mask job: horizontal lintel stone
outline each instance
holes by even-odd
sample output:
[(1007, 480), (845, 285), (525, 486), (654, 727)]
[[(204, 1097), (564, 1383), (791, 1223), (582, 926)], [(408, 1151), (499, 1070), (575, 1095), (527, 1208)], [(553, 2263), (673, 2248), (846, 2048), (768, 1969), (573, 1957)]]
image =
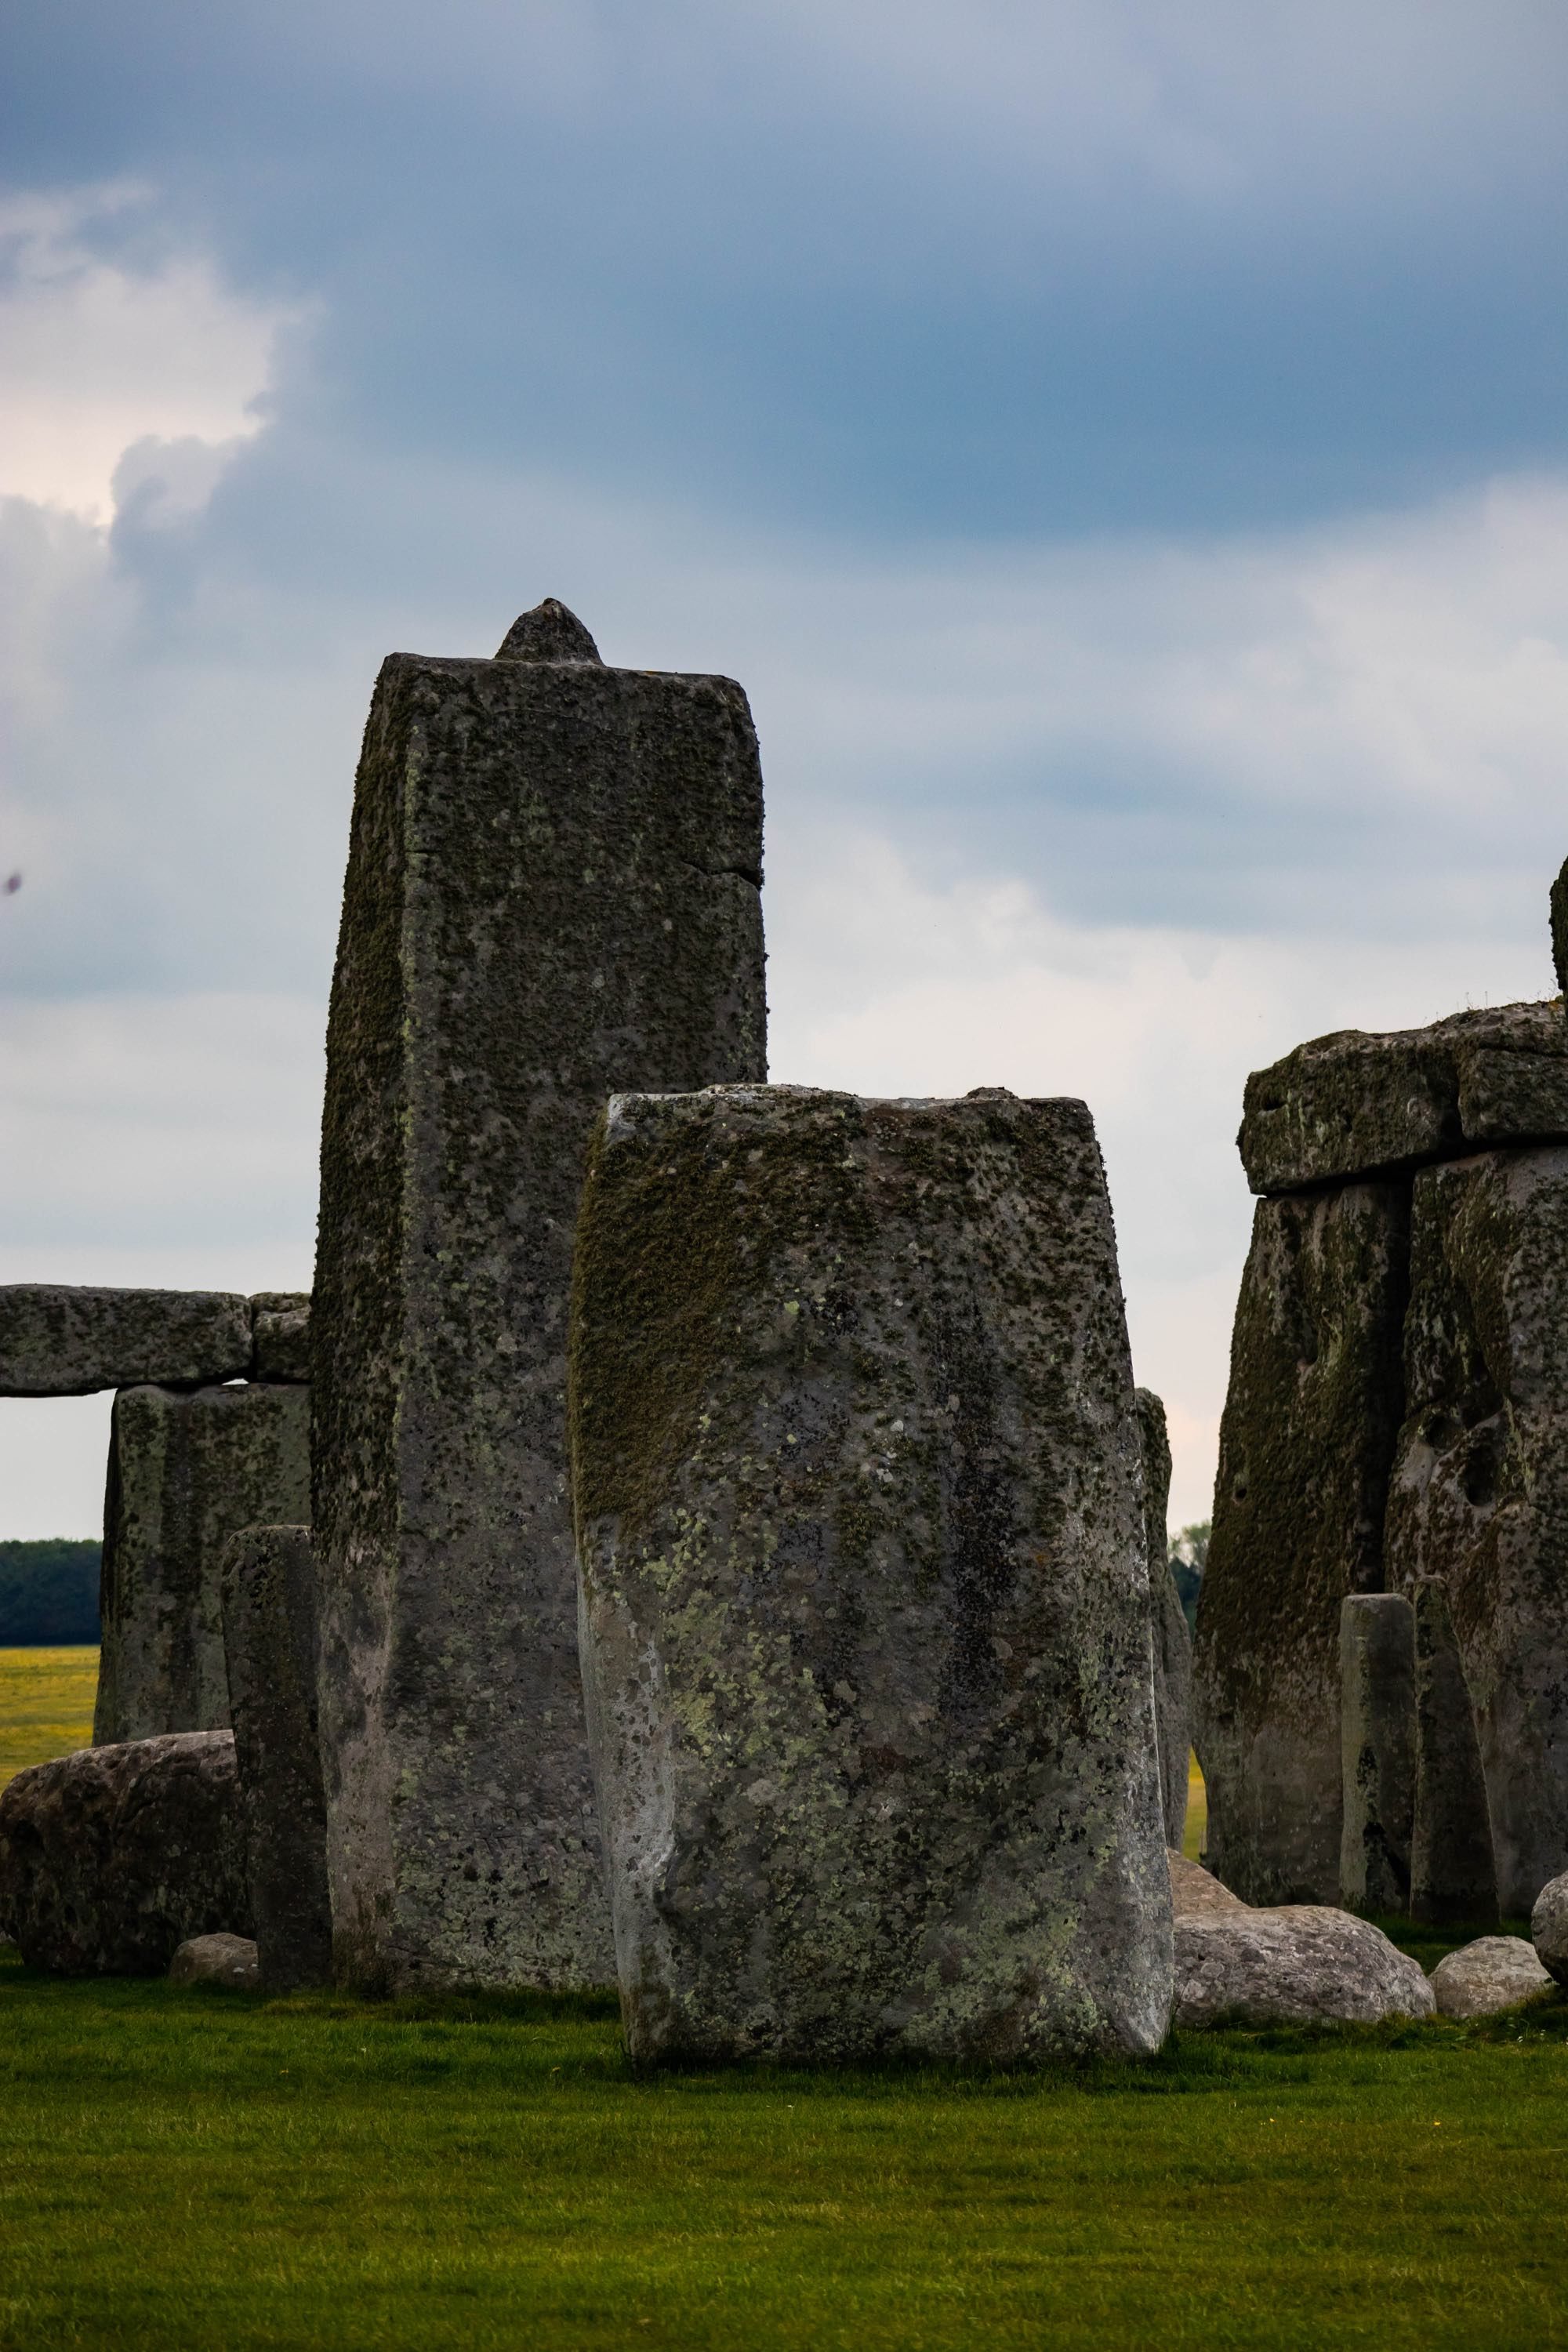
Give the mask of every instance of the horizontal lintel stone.
[(250, 1302), (237, 1294), (41, 1284), (0, 1286), (0, 1395), (70, 1396), (151, 1382), (172, 1386), (219, 1383), (249, 1374), (253, 1345)]

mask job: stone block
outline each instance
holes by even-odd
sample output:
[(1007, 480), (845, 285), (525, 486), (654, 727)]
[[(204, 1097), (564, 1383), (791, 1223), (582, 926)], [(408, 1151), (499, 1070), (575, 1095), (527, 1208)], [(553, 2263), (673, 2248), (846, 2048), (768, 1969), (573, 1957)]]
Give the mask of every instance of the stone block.
[(1402, 1594), (1373, 1593), (1346, 1596), (1341, 1614), (1341, 1722), (1342, 1811), (1339, 1899), (1349, 1908), (1369, 1913), (1401, 1914), (1408, 1908), (1415, 1789), (1415, 1629), (1411, 1604)]
[(760, 895), (762, 800), (756, 740), (744, 693), (730, 679), (609, 668), (556, 612), (526, 616), (498, 661), (390, 656), (377, 682), (359, 773), (330, 1025), (313, 1339), (317, 1547), (323, 1594), (323, 1760), (338, 1962), (353, 1981), (608, 1982), (614, 1962), (582, 1708), (563, 1410), (572, 1245), (584, 1154), (597, 1110), (616, 1088), (680, 1089), (763, 1076), (765, 1009)]
[(1552, 1980), (1530, 1943), (1516, 1935), (1482, 1937), (1446, 1956), (1432, 1971), (1431, 1982), (1439, 2015), (1459, 2021), (1503, 2011), (1532, 2000), (1551, 1988)]
[(252, 1342), (248, 1301), (240, 1295), (37, 1284), (0, 1286), (0, 1396), (74, 1396), (151, 1381), (174, 1385), (217, 1382), (245, 1376), (250, 1367)]
[(310, 1295), (268, 1292), (253, 1296), (250, 1302), (253, 1331), (252, 1380), (308, 1381), (310, 1375)]
[(1176, 1920), (1187, 1917), (1250, 1908), (1198, 1864), (1172, 1850), (1168, 1854), (1173, 1916)]
[(1410, 1914), (1414, 1918), (1433, 1923), (1483, 1922), (1499, 1916), (1498, 1887), (1486, 1787), (1470, 1700), (1444, 1585), (1436, 1578), (1418, 1579), (1413, 1590), (1415, 1672), (1415, 1780), (1411, 1855)]
[(331, 1923), (326, 1868), (326, 1822), (319, 1747), (317, 1677), (318, 1614), (316, 1577), (310, 1529), (300, 1526), (248, 1527), (229, 1539), (222, 1560), (222, 1604), (228, 1688), (246, 1828), (251, 1906), (262, 1981), (269, 1991), (331, 1981)]
[(28, 1966), (70, 1976), (163, 1974), (184, 1939), (218, 1931), (244, 1933), (250, 1924), (233, 1738), (221, 1731), (175, 1735), (82, 1750), (24, 1770), (0, 1790), (0, 1914)]
[(302, 1386), (253, 1383), (182, 1391), (150, 1385), (121, 1391), (113, 1407), (101, 1588), (102, 1636), (94, 1737), (98, 1744), (227, 1727), (230, 1715), (222, 1621), (222, 1555), (228, 1538), (242, 1526), (304, 1519), (310, 1502), (309, 1390)]
[(1395, 2018), (1425, 2019), (1436, 2009), (1435, 1995), (1418, 1963), (1401, 1952), (1373, 1923), (1332, 1907), (1289, 1906), (1181, 1917), (1174, 1929), (1174, 2022), (1181, 2027), (1205, 2026), (1231, 2016), (1247, 2024), (1327, 2022), (1374, 2023)]
[(1542, 1889), (1531, 1911), (1531, 1929), (1532, 1944), (1543, 1966), (1558, 1982), (1568, 1986), (1568, 1874), (1562, 1874)]
[(258, 1946), (253, 1939), (227, 1933), (215, 1933), (191, 1937), (176, 1948), (168, 1970), (170, 1982), (180, 1985), (214, 1984), (235, 1990), (256, 1990), (260, 1987)]
[(1459, 1013), (1420, 1030), (1387, 1033), (1338, 1032), (1309, 1042), (1247, 1081), (1238, 1147), (1252, 1190), (1262, 1194), (1408, 1170), (1483, 1142), (1568, 1136), (1568, 1032), (1561, 1003), (1553, 1000)]
[(1389, 1182), (1260, 1201), (1237, 1310), (1209, 1548), (1198, 1612), (1194, 1668), (1194, 1739), (1208, 1793), (1207, 1859), (1223, 1880), (1251, 1904), (1338, 1901), (1341, 1848), (1340, 1609), (1347, 1593), (1383, 1588), (1382, 1535), (1388, 1475), (1401, 1410), (1401, 1339), (1407, 1279), (1408, 1188)]
[(729, 1087), (682, 1097), (616, 1096), (597, 1132), (583, 1198), (574, 1311), (571, 1422), (582, 1596), (584, 1678), (607, 1854), (627, 2044), (637, 2063), (749, 2056), (839, 2063), (881, 2053), (1030, 2061), (1058, 2049), (1158, 2047), (1169, 2001), (1170, 1892), (1160, 1812), (1137, 1423), (1109, 1200), (1086, 1107), (982, 1090), (960, 1101), (874, 1101), (800, 1087)]
[(1552, 1146), (1481, 1154), (1420, 1172), (1414, 1188), (1410, 1301), (1405, 1337), (1405, 1411), (1388, 1505), (1385, 1552), (1388, 1586), (1412, 1592), (1421, 1577), (1437, 1577), (1446, 1589), (1479, 1746), (1502, 1909), (1525, 1914), (1543, 1884), (1568, 1866), (1568, 1148)]
[(1152, 1391), (1140, 1387), (1135, 1392), (1141, 1434), (1145, 1540), (1151, 1591), (1152, 1658), (1165, 1843), (1179, 1853), (1183, 1840), (1187, 1806), (1191, 1738), (1192, 1645), (1185, 1614), (1168, 1564), (1168, 1506), (1172, 1463), (1163, 1403)]

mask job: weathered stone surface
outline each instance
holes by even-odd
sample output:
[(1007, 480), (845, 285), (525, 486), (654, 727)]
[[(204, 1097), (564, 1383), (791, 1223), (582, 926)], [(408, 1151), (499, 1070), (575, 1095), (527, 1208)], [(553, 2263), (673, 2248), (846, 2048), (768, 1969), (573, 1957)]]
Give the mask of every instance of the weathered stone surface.
[(224, 1547), (221, 1584), (227, 1677), (246, 1830), (251, 1908), (263, 1981), (269, 1990), (329, 1981), (331, 1975), (331, 1920), (326, 1866), (326, 1822), (318, 1736), (317, 1660), (318, 1629), (317, 1582), (309, 1528), (298, 1526), (246, 1528)]
[(581, 1573), (584, 1684), (610, 1874), (626, 2040), (637, 2061), (762, 2054), (826, 2062), (889, 2052), (1024, 2059), (1068, 2046), (1157, 2047), (1166, 2028), (1170, 1903), (1159, 1803), (1136, 1418), (1109, 1200), (1086, 1107), (984, 1090), (958, 1102), (878, 1102), (810, 1089), (730, 1087), (681, 1097), (616, 1096), (596, 1134), (584, 1195), (574, 1295), (571, 1424)]
[(1559, 1003), (1560, 1009), (1568, 1003), (1568, 863), (1565, 863), (1552, 884), (1550, 894), (1550, 919), (1554, 966), (1560, 992)]
[(1538, 1957), (1553, 1978), (1568, 1986), (1568, 1873), (1552, 1880), (1541, 1890), (1531, 1913), (1531, 1939)]
[(1445, 1957), (1433, 1970), (1430, 1980), (1439, 2014), (1457, 2021), (1495, 2013), (1530, 2000), (1550, 1987), (1553, 1980), (1529, 1943), (1516, 1936), (1499, 1936), (1481, 1938)]
[(1470, 1701), (1444, 1585), (1436, 1578), (1423, 1578), (1413, 1587), (1415, 1673), (1415, 1783), (1411, 1853), (1410, 1916), (1436, 1924), (1495, 1919), (1499, 1909), (1494, 1854), (1484, 1778)]
[(247, 1374), (252, 1346), (248, 1301), (239, 1295), (36, 1284), (0, 1286), (0, 1396), (77, 1395), (149, 1381), (174, 1384), (222, 1381)]
[(495, 659), (557, 663), (584, 662), (597, 664), (602, 660), (593, 636), (577, 616), (557, 599), (548, 598), (516, 619), (497, 651)]
[(252, 1380), (305, 1381), (310, 1379), (310, 1295), (271, 1292), (254, 1295), (251, 1299), (253, 1335)]
[(1389, 1182), (1259, 1202), (1237, 1307), (1210, 1541), (1198, 1613), (1194, 1674), (1195, 1743), (1208, 1793), (1207, 1856), (1222, 1879), (1250, 1903), (1338, 1899), (1341, 1853), (1340, 1610), (1346, 1593), (1383, 1587), (1382, 1535), (1387, 1480), (1401, 1408), (1401, 1336), (1407, 1280), (1407, 1188)]
[(28, 1965), (68, 1975), (162, 1974), (183, 1940), (219, 1930), (244, 1931), (250, 1924), (233, 1738), (226, 1730), (176, 1735), (82, 1750), (20, 1772), (0, 1792), (0, 1914)]
[(1411, 1297), (1405, 1336), (1406, 1412), (1388, 1502), (1385, 1580), (1410, 1591), (1422, 1576), (1438, 1577), (1446, 1588), (1479, 1745), (1500, 1901), (1509, 1914), (1526, 1913), (1542, 1884), (1568, 1866), (1568, 1148), (1542, 1147), (1477, 1156), (1421, 1172), (1414, 1189)]
[(1172, 1850), (1167, 1855), (1174, 1918), (1249, 1909), (1202, 1865)]
[(113, 1408), (101, 1590), (102, 1642), (93, 1738), (100, 1744), (228, 1725), (229, 1707), (222, 1623), (221, 1562), (227, 1538), (244, 1525), (303, 1520), (310, 1503), (309, 1390), (301, 1386), (255, 1383), (184, 1391), (147, 1385), (121, 1391)]
[(1250, 2023), (1329, 2021), (1372, 2023), (1392, 2017), (1420, 2018), (1433, 2014), (1436, 1996), (1417, 1963), (1400, 1952), (1373, 1923), (1338, 1909), (1304, 1905), (1181, 1917), (1174, 1926), (1175, 2024), (1185, 2027), (1207, 2024), (1230, 2013)]
[(1411, 1604), (1402, 1594), (1350, 1594), (1341, 1606), (1341, 1657), (1342, 1819), (1340, 1878), (1341, 1901), (1349, 1908), (1372, 1913), (1402, 1913), (1408, 1907), (1415, 1790), (1415, 1628)]
[(1145, 1541), (1151, 1592), (1151, 1645), (1164, 1834), (1167, 1846), (1179, 1852), (1185, 1826), (1191, 1745), (1192, 1643), (1181, 1599), (1169, 1569), (1167, 1517), (1172, 1460), (1163, 1401), (1151, 1391), (1141, 1387), (1134, 1391), (1141, 1433)]
[(1483, 1142), (1568, 1135), (1568, 1027), (1555, 1000), (1460, 1013), (1420, 1030), (1386, 1033), (1339, 1032), (1310, 1041), (1247, 1079), (1238, 1146), (1252, 1190), (1266, 1193), (1406, 1170)]
[(679, 1089), (764, 1075), (764, 992), (760, 899), (762, 785), (746, 697), (732, 681), (511, 656), (499, 661), (390, 657), (377, 684), (361, 761), (329, 1035), (319, 1263), (313, 1308), (317, 1549), (323, 1586), (323, 1759), (338, 1959), (354, 1980), (608, 1981), (614, 1968), (577, 1668), (574, 1563), (564, 1463), (563, 1383), (572, 1243), (584, 1152), (597, 1111), (614, 1088)]
[(184, 1985), (209, 1983), (247, 1990), (258, 1990), (260, 1981), (257, 1942), (230, 1933), (214, 1933), (189, 1938), (177, 1947), (167, 1970), (171, 1982)]

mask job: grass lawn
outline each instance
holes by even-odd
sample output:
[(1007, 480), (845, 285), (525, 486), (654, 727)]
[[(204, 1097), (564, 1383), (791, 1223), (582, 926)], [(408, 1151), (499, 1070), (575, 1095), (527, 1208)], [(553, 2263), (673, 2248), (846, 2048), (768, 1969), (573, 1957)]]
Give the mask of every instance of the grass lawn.
[(90, 1744), (99, 1662), (99, 1647), (90, 1646), (0, 1648), (0, 1787), (24, 1768)]

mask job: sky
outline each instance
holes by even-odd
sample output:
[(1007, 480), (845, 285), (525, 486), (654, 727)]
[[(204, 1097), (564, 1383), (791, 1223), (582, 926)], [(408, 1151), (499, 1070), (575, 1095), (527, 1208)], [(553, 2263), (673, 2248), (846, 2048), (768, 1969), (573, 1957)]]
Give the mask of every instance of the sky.
[[(773, 1075), (870, 1093), (1075, 1093), (1095, 1114), (1115, 1207), (1136, 1374), (1168, 1403), (1176, 1525), (1207, 1516), (1234, 1302), (1252, 1210), (1234, 1147), (1244, 1076), (1308, 1036), (1552, 992), (1545, 893), (1568, 848), (1568, 18), (1556, 0), (1375, 0), (1264, 11), (1237, 0), (229, 0), (37, 9), (3, 0), (7, 75), (0, 101), (0, 871), (22, 880), (0, 903), (0, 1278), (285, 1288), (310, 1280), (323, 1029), (358, 737), (385, 652), (490, 653), (519, 609), (560, 595), (623, 664), (730, 673), (747, 687), (763, 745)], [(98, 1532), (108, 1402), (0, 1403), (0, 1536)]]

